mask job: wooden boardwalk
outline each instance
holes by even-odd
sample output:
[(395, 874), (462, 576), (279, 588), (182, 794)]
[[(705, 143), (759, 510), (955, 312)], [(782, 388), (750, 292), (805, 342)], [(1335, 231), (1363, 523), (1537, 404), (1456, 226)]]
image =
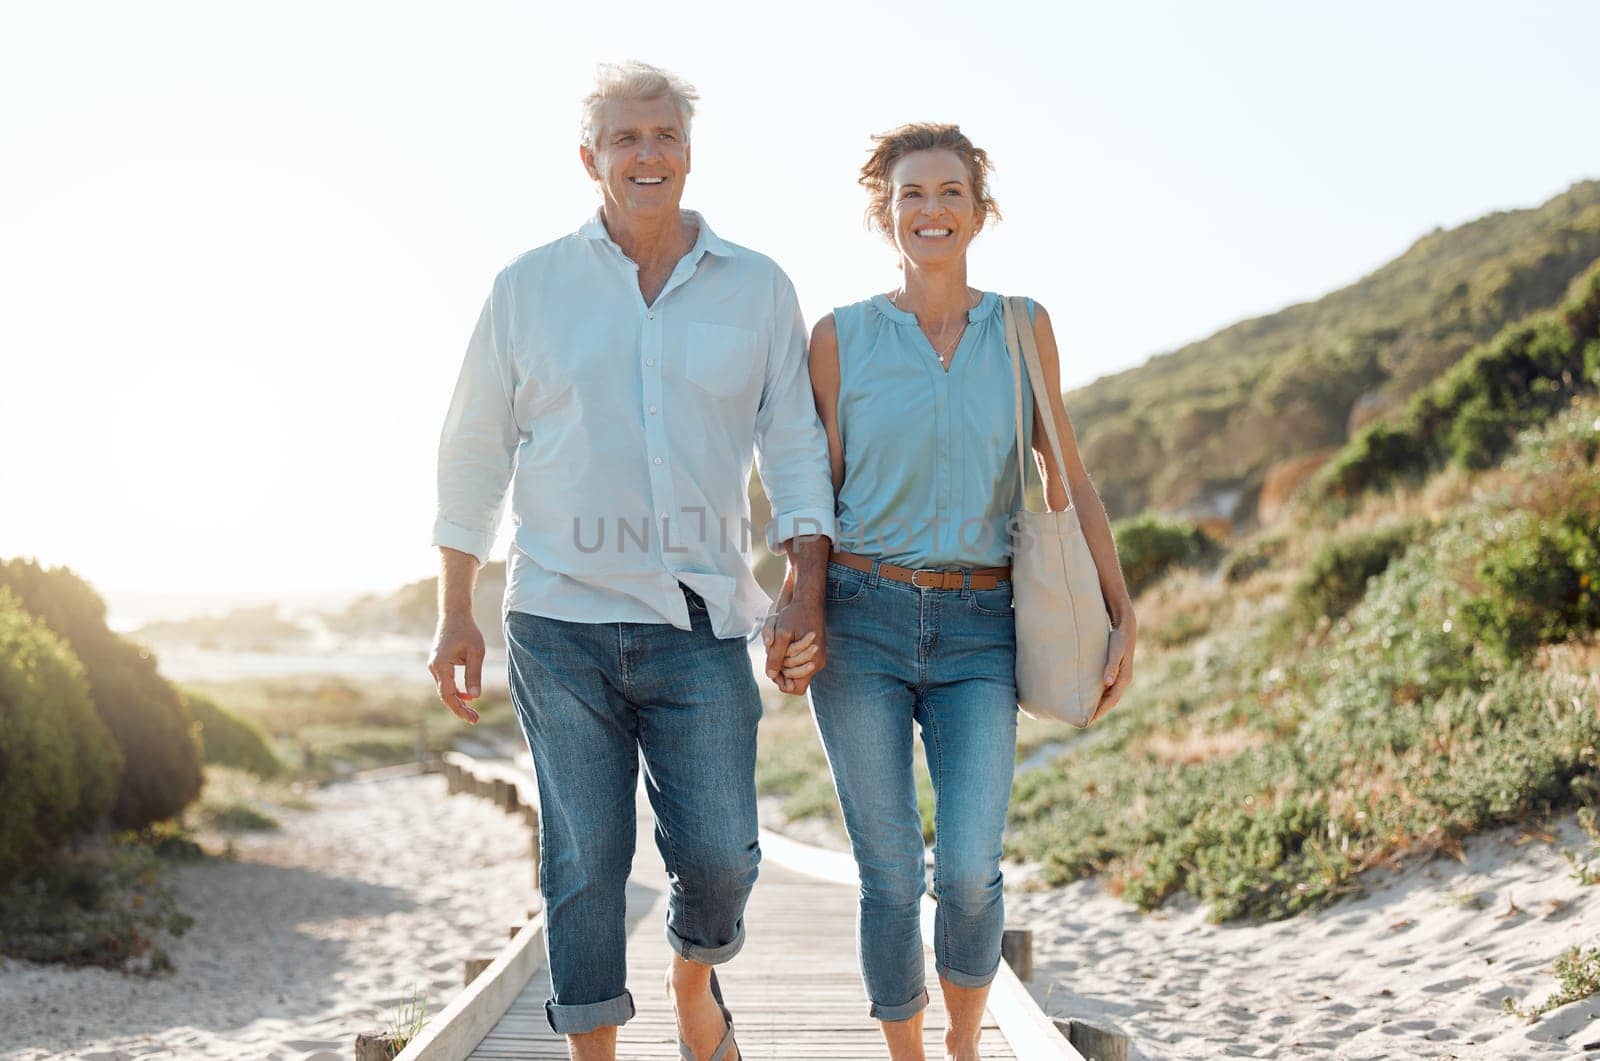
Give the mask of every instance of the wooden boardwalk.
[[(796, 872), (766, 858), (746, 913), (748, 940), (739, 956), (719, 969), (719, 979), (738, 1032), (741, 1055), (749, 1061), (827, 1057), (831, 1061), (876, 1061), (888, 1057), (876, 1021), (869, 1018), (856, 958), (855, 929), (856, 889)], [(653, 827), (647, 806), (641, 806), (638, 848), (628, 894), (629, 942), (629, 984), (638, 1013), (620, 1030), (618, 1058), (679, 1060), (673, 1015), (662, 986), (671, 953), (664, 937), (667, 882), (650, 831)], [(548, 968), (541, 965), (502, 1018), (468, 1056), (475, 1061), (567, 1058), (565, 1039), (549, 1030), (543, 1005), (550, 992)], [(929, 952), (930, 1003), (925, 1024), (928, 1057), (943, 1057), (944, 1013)], [(1017, 1057), (991, 1016), (986, 1016), (982, 1055), (988, 1060)]]
[[(854, 1061), (887, 1057), (876, 1022), (869, 1017), (855, 957), (856, 870), (848, 854), (817, 849), (763, 830), (763, 865), (746, 913), (748, 941), (740, 956), (721, 968), (722, 987), (735, 1021), (743, 1058)], [(543, 916), (522, 925), (502, 952), (406, 1046), (394, 1061), (450, 1061), (566, 1058), (565, 1041), (549, 1029), (542, 1004), (551, 992), (544, 957)], [(618, 1058), (679, 1060), (673, 1016), (663, 987), (671, 952), (664, 937), (667, 884), (653, 840), (653, 818), (641, 791), (636, 855), (627, 893), (629, 984), (638, 1011), (619, 1033)], [(1003, 963), (991, 990), (981, 1052), (988, 1061), (1021, 1057), (1034, 1061), (1084, 1061)], [(482, 762), (451, 751), (441, 763), (452, 793), (472, 793), (523, 817), (538, 832), (537, 790), (526, 764)], [(925, 1020), (927, 1056), (941, 1057), (945, 1019), (930, 956), (925, 950), (931, 1001)], [(922, 914), (924, 940), (931, 935), (933, 905), (925, 899)]]

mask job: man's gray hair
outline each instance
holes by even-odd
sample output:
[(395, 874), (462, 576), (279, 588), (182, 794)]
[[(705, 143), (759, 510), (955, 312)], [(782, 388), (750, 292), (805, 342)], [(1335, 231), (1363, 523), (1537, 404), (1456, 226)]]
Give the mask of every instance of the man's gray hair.
[(695, 103), (699, 97), (694, 87), (684, 79), (663, 69), (636, 60), (618, 64), (600, 64), (597, 68), (595, 90), (583, 99), (582, 144), (593, 149), (599, 136), (600, 113), (604, 103), (611, 100), (649, 100), (668, 98), (673, 102), (679, 113), (685, 140), (689, 138)]

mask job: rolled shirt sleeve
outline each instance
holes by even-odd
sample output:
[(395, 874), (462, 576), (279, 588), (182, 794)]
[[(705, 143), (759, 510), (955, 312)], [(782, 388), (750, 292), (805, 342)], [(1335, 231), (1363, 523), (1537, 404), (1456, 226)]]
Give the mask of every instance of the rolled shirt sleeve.
[(504, 272), (497, 277), (470, 339), (441, 434), (437, 470), (437, 511), (432, 544), (468, 553), (485, 563), (490, 557), (514, 468), (520, 433), (515, 414), (510, 325), (511, 300)]
[(835, 504), (826, 438), (817, 414), (807, 366), (805, 326), (793, 285), (781, 271), (776, 271), (771, 345), (766, 362), (766, 374), (756, 421), (756, 444), (759, 473), (774, 515), (766, 531), (767, 546), (775, 552), (781, 543), (801, 535), (822, 535), (836, 540)]

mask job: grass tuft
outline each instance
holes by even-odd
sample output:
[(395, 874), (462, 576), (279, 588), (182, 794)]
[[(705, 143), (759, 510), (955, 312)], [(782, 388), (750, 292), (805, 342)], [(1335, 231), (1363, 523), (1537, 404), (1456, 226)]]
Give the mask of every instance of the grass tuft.
[(1600, 991), (1600, 946), (1583, 950), (1574, 946), (1556, 960), (1554, 970), (1560, 987), (1536, 1006), (1524, 1007), (1508, 996), (1501, 1002), (1505, 1012), (1531, 1022), (1548, 1012), (1566, 1004), (1586, 998)]

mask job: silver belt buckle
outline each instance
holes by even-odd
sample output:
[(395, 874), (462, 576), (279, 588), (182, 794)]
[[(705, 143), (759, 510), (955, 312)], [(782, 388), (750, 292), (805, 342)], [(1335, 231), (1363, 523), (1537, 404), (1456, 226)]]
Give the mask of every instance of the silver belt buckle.
[(918, 569), (912, 572), (911, 579), (911, 583), (915, 588), (928, 589), (937, 587), (924, 585), (918, 580), (921, 575), (942, 575), (942, 572), (932, 569)]

